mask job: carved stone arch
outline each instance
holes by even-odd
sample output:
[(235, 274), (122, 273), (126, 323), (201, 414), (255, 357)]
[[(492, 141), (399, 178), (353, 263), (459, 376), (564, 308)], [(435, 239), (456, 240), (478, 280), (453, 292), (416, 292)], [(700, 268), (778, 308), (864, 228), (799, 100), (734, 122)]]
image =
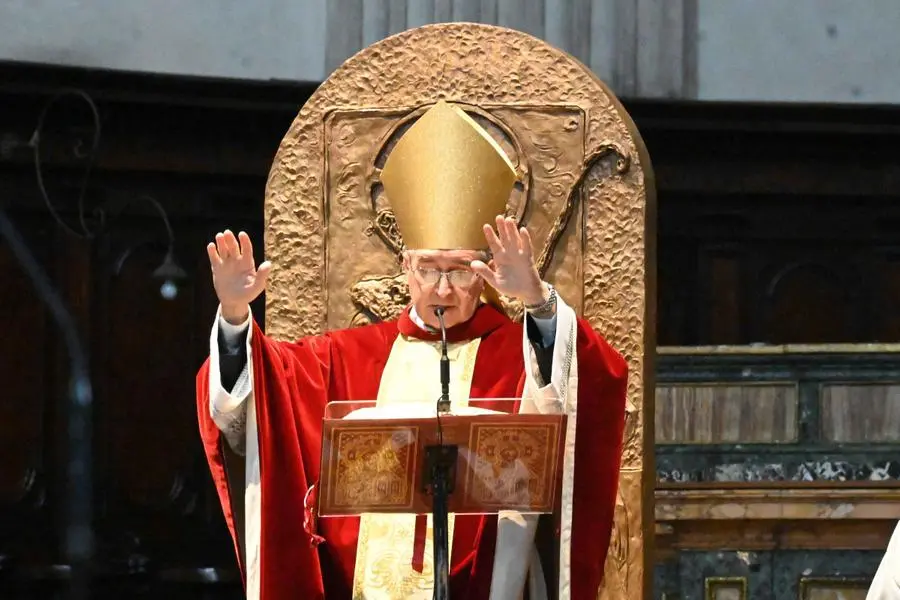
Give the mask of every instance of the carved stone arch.
[(461, 23), (422, 26), (380, 41), (350, 58), (325, 81), (302, 108), (278, 148), (267, 183), (265, 203), (266, 255), (275, 264), (267, 291), (266, 330), (277, 339), (291, 339), (390, 315), (403, 301), (405, 292), (397, 258), (398, 238), (388, 213), (380, 214), (372, 194), (379, 155), (398, 123), (440, 99), (460, 103), (509, 132), (523, 154), (520, 172), (527, 186), (521, 217), (536, 240), (545, 277), (628, 361), (630, 369), (626, 431), (616, 524), (601, 598), (648, 598), (652, 592), (653, 488), (653, 361), (655, 346), (655, 194), (649, 157), (633, 123), (613, 93), (590, 71), (571, 56), (527, 34), (493, 26)]

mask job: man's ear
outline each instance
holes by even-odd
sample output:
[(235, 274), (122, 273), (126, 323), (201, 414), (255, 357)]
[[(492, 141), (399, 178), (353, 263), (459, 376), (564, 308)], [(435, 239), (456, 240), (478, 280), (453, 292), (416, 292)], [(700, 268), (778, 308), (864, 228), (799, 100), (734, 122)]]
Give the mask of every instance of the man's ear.
[(404, 271), (410, 271), (410, 259), (408, 251), (404, 251), (401, 255), (401, 266)]

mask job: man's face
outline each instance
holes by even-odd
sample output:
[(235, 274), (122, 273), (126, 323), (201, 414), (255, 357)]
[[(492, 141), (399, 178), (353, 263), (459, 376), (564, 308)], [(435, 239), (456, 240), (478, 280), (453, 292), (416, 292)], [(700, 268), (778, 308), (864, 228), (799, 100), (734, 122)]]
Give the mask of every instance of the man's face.
[(447, 329), (470, 319), (478, 306), (480, 296), (483, 290), (483, 280), (472, 271), (469, 265), (474, 260), (484, 260), (488, 257), (483, 252), (471, 250), (437, 251), (416, 250), (406, 253), (404, 257), (404, 267), (407, 272), (411, 301), (417, 313), (428, 325), (437, 328), (440, 324), (433, 311), (439, 306), (444, 306), (444, 322)]

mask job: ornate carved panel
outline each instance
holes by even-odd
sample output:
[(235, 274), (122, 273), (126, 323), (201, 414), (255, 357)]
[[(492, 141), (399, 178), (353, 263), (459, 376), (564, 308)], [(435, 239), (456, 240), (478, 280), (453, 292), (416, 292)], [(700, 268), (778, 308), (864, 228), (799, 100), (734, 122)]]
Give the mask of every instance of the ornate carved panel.
[(490, 26), (454, 23), (423, 27), (383, 40), (346, 61), (311, 97), (290, 127), (275, 157), (266, 192), (266, 255), (275, 265), (267, 291), (267, 331), (276, 338), (292, 338), (393, 315), (406, 302), (405, 290), (396, 259), (401, 244), (378, 184), (378, 168), (406, 123), (438, 99), (460, 103), (484, 123), (518, 163), (519, 182), (507, 208), (538, 237), (542, 272), (630, 362), (629, 402), (621, 484), (622, 510), (618, 516), (606, 575), (611, 588), (605, 596), (637, 598), (649, 593), (647, 559), (641, 542), (652, 529), (652, 517), (648, 512), (653, 476), (645, 467), (646, 448), (652, 448), (652, 353), (655, 324), (650, 320), (655, 304), (655, 202), (648, 156), (630, 119), (604, 84), (573, 58), (526, 34)]

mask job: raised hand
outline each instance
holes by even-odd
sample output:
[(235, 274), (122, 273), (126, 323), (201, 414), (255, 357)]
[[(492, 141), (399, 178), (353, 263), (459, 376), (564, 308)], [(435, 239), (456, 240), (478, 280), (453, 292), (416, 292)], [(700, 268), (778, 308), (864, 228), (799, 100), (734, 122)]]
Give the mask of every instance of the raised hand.
[(518, 299), (527, 305), (540, 304), (545, 300), (546, 291), (534, 261), (532, 241), (526, 228), (518, 228), (514, 219), (496, 216), (496, 233), (491, 225), (487, 224), (483, 227), (485, 236), (494, 258), (489, 265), (481, 261), (472, 261), (471, 268), (489, 284), (502, 294)]
[(264, 290), (272, 265), (267, 260), (256, 268), (253, 256), (253, 248), (249, 236), (244, 232), (240, 232), (236, 238), (229, 229), (222, 233), (217, 233), (215, 242), (208, 244), (207, 249), (211, 266), (214, 287), (221, 305), (223, 318), (230, 323), (239, 324), (246, 320), (249, 313), (249, 304)]

